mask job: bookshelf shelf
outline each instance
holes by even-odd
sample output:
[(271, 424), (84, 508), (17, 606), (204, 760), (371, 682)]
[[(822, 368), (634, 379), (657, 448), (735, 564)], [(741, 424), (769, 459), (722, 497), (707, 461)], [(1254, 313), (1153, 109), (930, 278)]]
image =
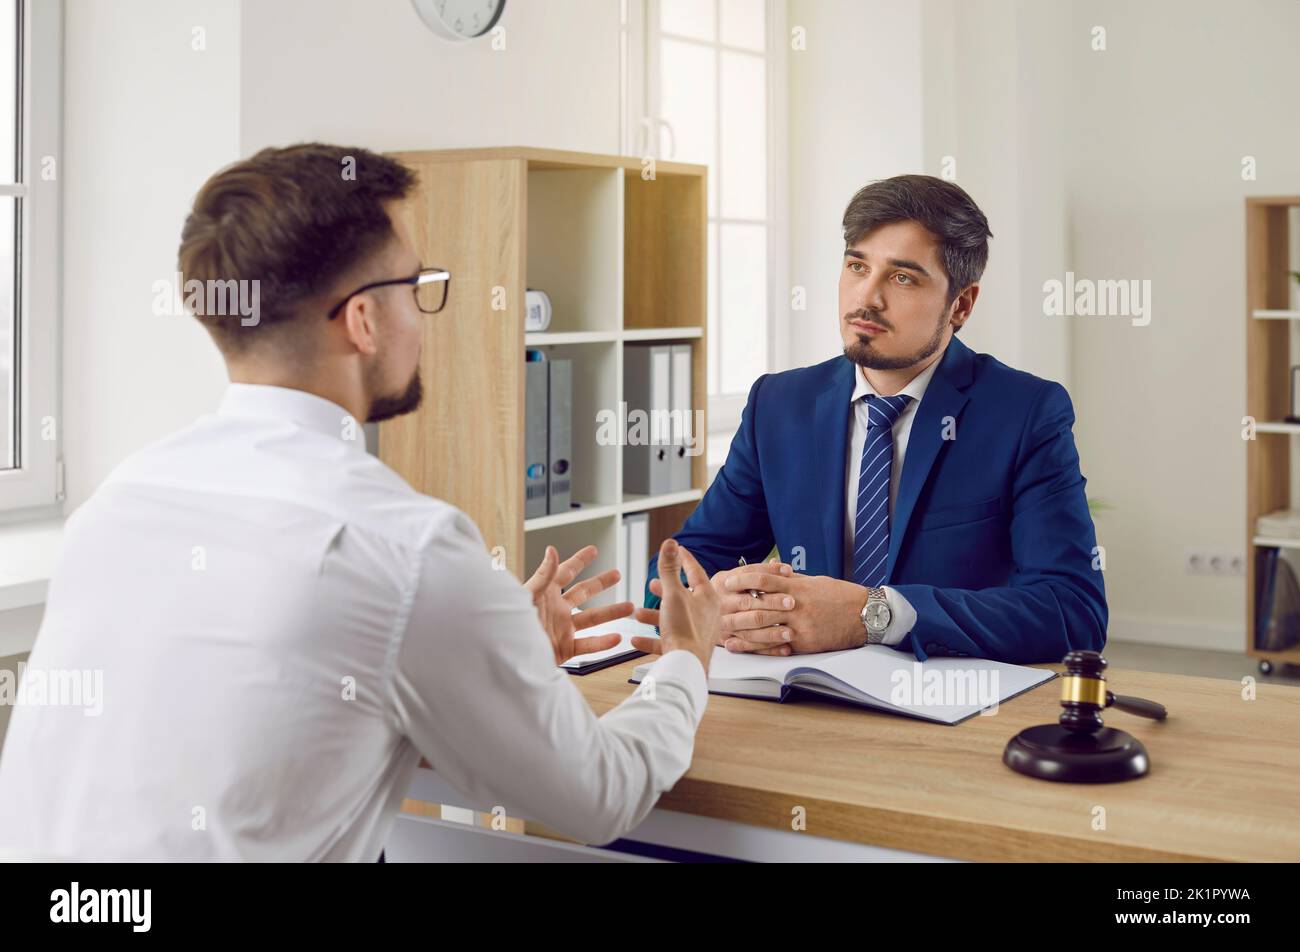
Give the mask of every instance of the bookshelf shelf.
[(679, 492), (656, 495), (649, 495), (626, 493), (623, 500), (622, 511), (626, 513), (643, 511), (697, 501), (703, 497), (703, 489), (691, 489)]
[(1288, 548), (1300, 549), (1300, 540), (1293, 539), (1275, 538), (1260, 536), (1253, 537), (1253, 545), (1265, 547)]
[(595, 505), (584, 504), (577, 508), (571, 508), (569, 512), (541, 516), (525, 520), (524, 528), (526, 532), (538, 531), (560, 526), (602, 519), (618, 514), (620, 508), (618, 505), (602, 504)]
[[(706, 405), (707, 250), (706, 167), (672, 162), (657, 162), (654, 179), (643, 179), (641, 160), (633, 158), (512, 147), (506, 148), (396, 153), (418, 176), (417, 192), (402, 207), (420, 256), (453, 272), (453, 290), (444, 312), (426, 325), (421, 369), (427, 399), (420, 411), (380, 425), (379, 455), (419, 491), (451, 502), (475, 520), (490, 551), (501, 546), (507, 567), (520, 579), (530, 575), (549, 543), (565, 554), (592, 543), (602, 552), (588, 574), (624, 564), (623, 514), (650, 511), (649, 543), (653, 548), (678, 529), (702, 496), (708, 479), (705, 454), (693, 459), (690, 490), (651, 497), (624, 494), (622, 441), (605, 439), (600, 422), (617, 419), (624, 392), (624, 344), (643, 341), (688, 341), (692, 349), (692, 407), (703, 434)], [(524, 520), (524, 356), (526, 347), (540, 349), (548, 360), (573, 360), (573, 498), (582, 508)], [(554, 309), (547, 332), (524, 334), (524, 294), (530, 287), (548, 292)], [(612, 601), (612, 591), (592, 603)]]
[(694, 488), (678, 492), (654, 495), (624, 493), (621, 503), (614, 505), (604, 504), (584, 505), (569, 512), (527, 519), (525, 523), (525, 532), (531, 532), (556, 526), (594, 520), (617, 514), (629, 514), (700, 501), (703, 495), (703, 489)]
[(534, 332), (525, 334), (525, 344), (529, 347), (569, 344), (584, 344), (618, 342), (644, 342), (700, 339), (703, 335), (703, 328), (667, 327), (665, 328), (645, 328), (616, 331), (562, 332)]
[(545, 331), (525, 334), (525, 345), (529, 347), (551, 346), (555, 345), (609, 343), (617, 342), (621, 336), (615, 331), (570, 332), (555, 332)]
[(672, 340), (700, 339), (704, 333), (702, 328), (691, 328), (671, 327), (669, 328), (645, 328), (625, 330), (620, 337), (626, 342), (636, 342)]

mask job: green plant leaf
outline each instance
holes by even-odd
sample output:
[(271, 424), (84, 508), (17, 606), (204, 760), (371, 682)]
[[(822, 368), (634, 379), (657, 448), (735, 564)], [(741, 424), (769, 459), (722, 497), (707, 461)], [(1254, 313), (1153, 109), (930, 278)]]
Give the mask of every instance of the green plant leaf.
[(1100, 499), (1093, 497), (1087, 497), (1087, 506), (1090, 514), (1096, 514), (1111, 510), (1112, 508), (1109, 504)]

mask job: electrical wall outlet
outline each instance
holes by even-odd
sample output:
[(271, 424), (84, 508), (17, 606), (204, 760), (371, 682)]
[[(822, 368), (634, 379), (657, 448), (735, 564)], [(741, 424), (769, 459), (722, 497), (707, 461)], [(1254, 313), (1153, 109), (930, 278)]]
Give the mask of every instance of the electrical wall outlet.
[(1245, 558), (1242, 554), (1217, 552), (1208, 550), (1186, 550), (1185, 555), (1185, 570), (1186, 574), (1233, 577), (1240, 577), (1245, 575)]

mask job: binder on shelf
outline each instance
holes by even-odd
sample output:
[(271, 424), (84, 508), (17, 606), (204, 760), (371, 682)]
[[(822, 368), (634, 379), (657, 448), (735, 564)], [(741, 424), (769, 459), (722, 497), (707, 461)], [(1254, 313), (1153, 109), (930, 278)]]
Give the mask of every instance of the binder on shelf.
[(1290, 564), (1276, 547), (1261, 547), (1257, 555), (1256, 574), (1256, 618), (1255, 649), (1279, 652), (1293, 649), (1300, 641), (1300, 585)]
[(621, 600), (627, 600), (638, 606), (644, 604), (648, 572), (649, 550), (649, 515), (643, 512), (623, 516), (623, 527), (626, 543), (624, 548), (625, 560), (622, 573), (626, 582), (627, 595)]
[(548, 507), (548, 365), (538, 352), (530, 352), (525, 365), (525, 519), (546, 515)]
[(548, 513), (553, 514), (568, 512), (571, 504), (572, 436), (572, 361), (565, 359), (549, 361), (548, 436)]
[(688, 455), (688, 439), (699, 439), (701, 435), (693, 432), (692, 391), (692, 348), (690, 344), (672, 344), (671, 349), (671, 402), (672, 448), (669, 491), (676, 492), (691, 489), (693, 456)]
[(624, 352), (625, 399), (628, 410), (628, 428), (624, 450), (624, 492), (629, 493), (655, 495), (669, 492), (671, 484), (671, 452), (668, 411), (671, 403), (671, 347), (667, 345), (626, 345)]
[(623, 602), (632, 600), (629, 595), (630, 543), (630, 529), (626, 516), (620, 521), (619, 530), (621, 541), (620, 545), (622, 554), (618, 567), (620, 571), (620, 577), (616, 587), (615, 602)]

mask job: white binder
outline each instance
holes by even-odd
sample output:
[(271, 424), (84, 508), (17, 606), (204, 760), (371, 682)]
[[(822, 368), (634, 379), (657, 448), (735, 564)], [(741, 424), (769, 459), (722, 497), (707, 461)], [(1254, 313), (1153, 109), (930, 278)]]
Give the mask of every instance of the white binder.
[(626, 535), (625, 560), (623, 574), (626, 581), (627, 593), (625, 599), (638, 606), (643, 605), (648, 573), (649, 547), (649, 515), (643, 512), (623, 516), (623, 527)]
[[(671, 485), (671, 436), (668, 412), (671, 406), (671, 347), (667, 345), (626, 345), (624, 356), (625, 399), (629, 417), (628, 438), (624, 450), (624, 491), (633, 494), (657, 495), (669, 492)], [(639, 425), (634, 415), (646, 414)]]

